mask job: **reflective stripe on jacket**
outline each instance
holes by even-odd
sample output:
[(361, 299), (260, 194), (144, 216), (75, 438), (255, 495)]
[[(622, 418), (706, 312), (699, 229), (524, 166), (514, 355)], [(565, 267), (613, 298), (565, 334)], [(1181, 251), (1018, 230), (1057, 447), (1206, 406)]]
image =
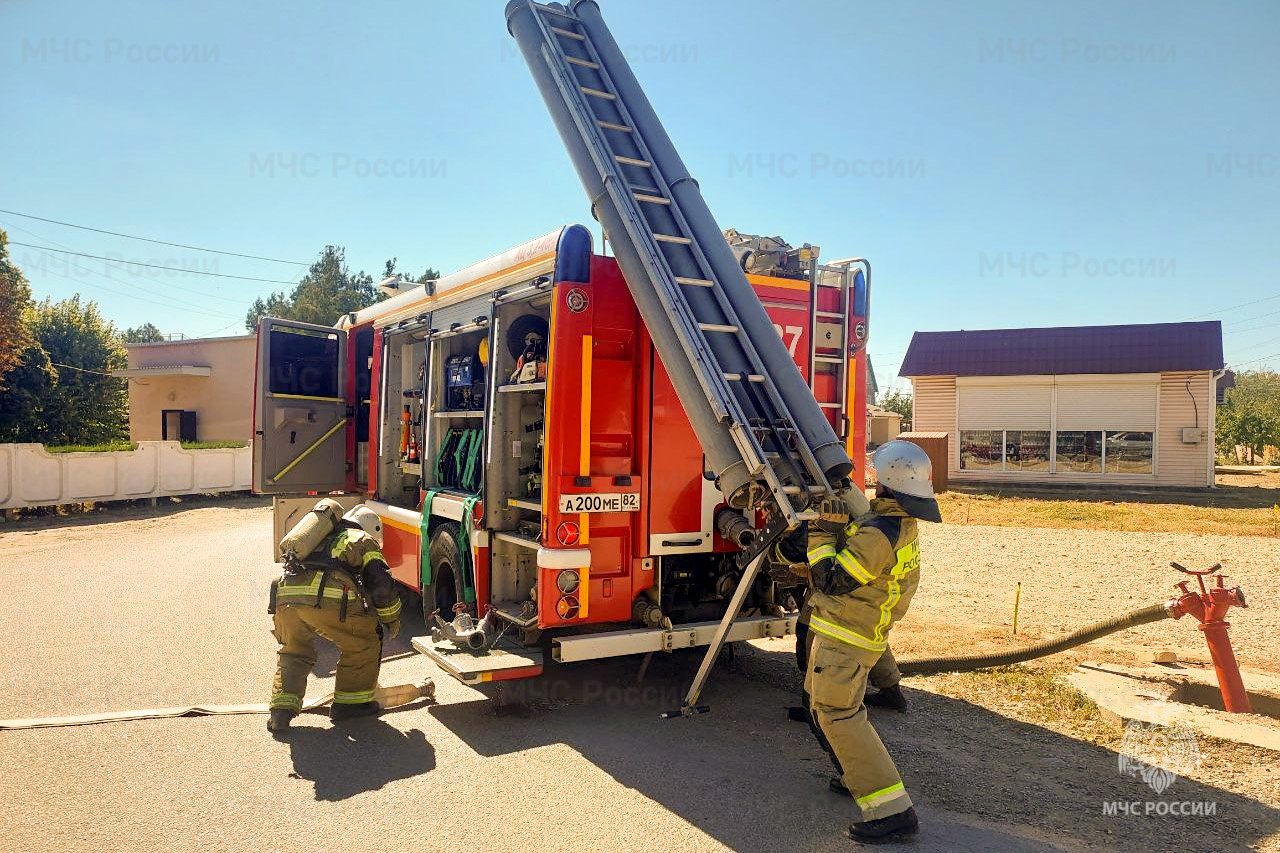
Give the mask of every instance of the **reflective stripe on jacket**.
[(810, 596), (812, 611), (809, 623), (812, 630), (859, 650), (868, 667), (888, 648), (887, 638), (892, 625), (906, 613), (919, 581), (920, 554), (917, 536), (917, 523), (892, 499), (881, 498), (873, 501), (871, 513), (854, 520), (843, 531), (844, 543), (838, 542), (839, 537), (810, 529), (808, 556), (811, 566), (829, 559), (861, 585), (844, 595), (827, 595), (815, 589)]

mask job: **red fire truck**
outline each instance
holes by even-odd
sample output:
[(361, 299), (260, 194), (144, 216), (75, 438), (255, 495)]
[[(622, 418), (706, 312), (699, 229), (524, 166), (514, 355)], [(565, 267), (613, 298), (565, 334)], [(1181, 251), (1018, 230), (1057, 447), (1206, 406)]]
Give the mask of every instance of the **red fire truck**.
[[(469, 648), (451, 634), (414, 640), (441, 668), (470, 684), (540, 674), (544, 652), (564, 662), (788, 634), (795, 628), (795, 600), (767, 574), (746, 574), (739, 558), (771, 511), (796, 523), (814, 495), (831, 494), (831, 481), (863, 483), (869, 267), (861, 258), (822, 264), (818, 248), (731, 232), (692, 234), (696, 206), (656, 163), (658, 125), (642, 135), (648, 146), (613, 156), (650, 167), (649, 184), (619, 198), (681, 215), (647, 243), (613, 217), (626, 205), (595, 203), (614, 256), (595, 253), (589, 229), (571, 224), (430, 283), (382, 282), (388, 298), (325, 327), (267, 317), (259, 325), (254, 490), (276, 496), (276, 541), (323, 493), (373, 508), (384, 520), (384, 552), (396, 580), (421, 597), (424, 614), (486, 618), (495, 635)], [(614, 69), (598, 86), (620, 85), (622, 58), (604, 55), (604, 39), (566, 9), (519, 0), (508, 14), (539, 16), (535, 33), (585, 52), (577, 61)], [(730, 388), (716, 425), (725, 424), (748, 463), (729, 467), (699, 408), (720, 388)], [(764, 418), (733, 408), (777, 400), (775, 377), (802, 379), (803, 402)], [(730, 371), (718, 336), (735, 336), (752, 359), (779, 353), (786, 364)], [(678, 301), (668, 314), (645, 310), (660, 272), (665, 294), (697, 289), (707, 302)], [(831, 436), (814, 455), (787, 418), (806, 404), (820, 421), (808, 433)], [(692, 347), (673, 347), (671, 329), (691, 311)], [(735, 274), (749, 298), (730, 305), (718, 289)], [(704, 272), (682, 269), (677, 251), (693, 248)], [(854, 462), (800, 469), (789, 456)], [(753, 312), (774, 331), (746, 335)], [(640, 143), (638, 109), (623, 120)], [(637, 262), (637, 246), (657, 265)], [(590, 68), (565, 60), (563, 69)], [(726, 315), (705, 315), (718, 304)]]

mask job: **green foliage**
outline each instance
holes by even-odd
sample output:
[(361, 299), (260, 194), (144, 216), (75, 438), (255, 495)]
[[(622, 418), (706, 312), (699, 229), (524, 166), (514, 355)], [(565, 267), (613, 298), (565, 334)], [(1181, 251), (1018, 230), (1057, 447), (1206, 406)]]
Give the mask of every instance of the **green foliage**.
[(33, 440), (49, 445), (96, 444), (124, 440), (128, 438), (128, 405), (126, 380), (110, 377), (109, 372), (126, 367), (126, 353), (112, 324), (103, 318), (95, 302), (83, 303), (77, 295), (57, 303), (47, 299), (35, 306), (31, 314), (31, 330), (57, 372), (57, 382), (40, 395)]
[(75, 444), (46, 446), (45, 450), (52, 454), (79, 452), (101, 452), (132, 451), (137, 449), (137, 443), (117, 441), (97, 444)]
[(1216, 444), (1219, 454), (1231, 461), (1264, 462), (1268, 447), (1280, 447), (1280, 374), (1265, 369), (1237, 373), (1235, 377), (1236, 387), (1227, 390), (1223, 404), (1218, 407), (1216, 415)]
[[(328, 326), (334, 324), (343, 314), (359, 310), (379, 300), (381, 296), (372, 277), (364, 272), (353, 274), (345, 263), (345, 248), (328, 245), (291, 293), (281, 291), (270, 294), (266, 299), (257, 299), (247, 313), (245, 324), (248, 331), (253, 332), (263, 315)], [(387, 263), (389, 268), (394, 268), (394, 260)]]
[(203, 441), (189, 442), (183, 441), (181, 444), (182, 449), (192, 450), (211, 449), (242, 448), (247, 446), (247, 442), (241, 441)]
[(31, 292), (29, 284), (20, 270), (9, 261), (7, 246), (8, 238), (4, 231), (0, 229), (0, 392), (4, 389), (6, 376), (31, 356), (27, 351), (35, 344), (25, 321), (25, 315), (31, 307)]
[(148, 343), (161, 342), (165, 340), (164, 334), (155, 326), (149, 322), (138, 327), (128, 328), (121, 333), (121, 340), (125, 343)]
[(886, 390), (880, 394), (877, 405), (882, 409), (899, 414), (903, 418), (902, 427), (905, 432), (909, 427), (912, 416), (913, 400), (912, 396), (908, 391)]

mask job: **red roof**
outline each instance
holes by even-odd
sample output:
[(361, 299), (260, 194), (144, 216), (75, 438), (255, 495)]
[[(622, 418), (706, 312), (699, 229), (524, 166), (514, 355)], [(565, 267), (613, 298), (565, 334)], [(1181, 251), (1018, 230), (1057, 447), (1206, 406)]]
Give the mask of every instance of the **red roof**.
[(1221, 321), (1175, 323), (938, 332), (915, 332), (899, 373), (902, 377), (1070, 374), (1149, 373), (1220, 369), (1224, 366)]

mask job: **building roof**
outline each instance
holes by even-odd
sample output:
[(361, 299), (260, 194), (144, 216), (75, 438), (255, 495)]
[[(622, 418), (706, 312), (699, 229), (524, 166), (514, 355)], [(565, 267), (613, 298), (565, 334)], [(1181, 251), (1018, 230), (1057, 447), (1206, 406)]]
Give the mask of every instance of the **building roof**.
[(112, 371), (111, 375), (116, 378), (135, 378), (149, 376), (170, 376), (181, 375), (205, 377), (211, 375), (211, 367), (207, 365), (174, 364), (172, 365), (152, 365)]
[(996, 376), (1009, 375), (1147, 373), (1220, 369), (1224, 366), (1221, 321), (1198, 322), (940, 332), (915, 332), (899, 373), (907, 377), (938, 376)]

